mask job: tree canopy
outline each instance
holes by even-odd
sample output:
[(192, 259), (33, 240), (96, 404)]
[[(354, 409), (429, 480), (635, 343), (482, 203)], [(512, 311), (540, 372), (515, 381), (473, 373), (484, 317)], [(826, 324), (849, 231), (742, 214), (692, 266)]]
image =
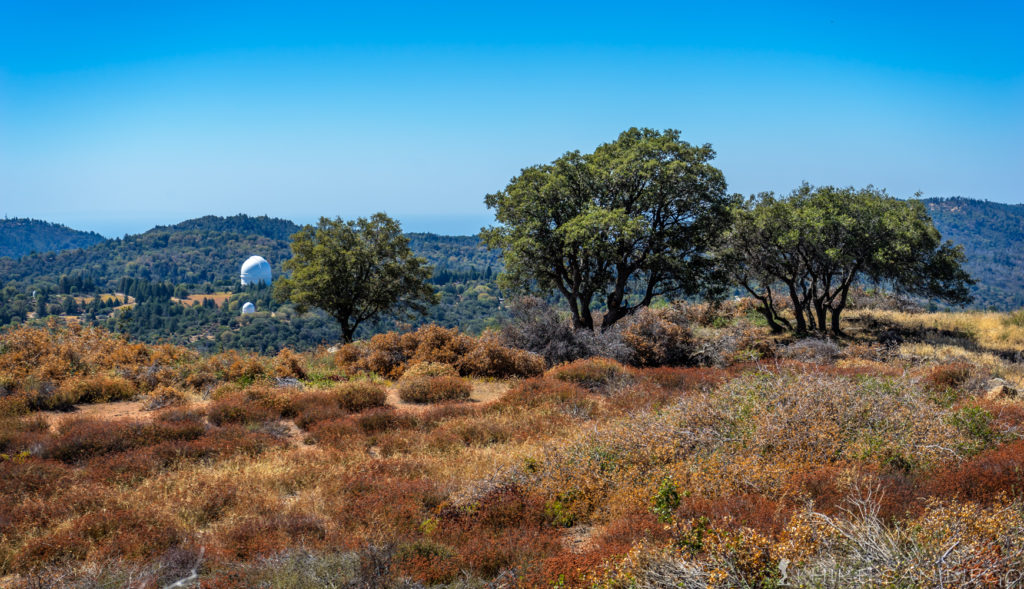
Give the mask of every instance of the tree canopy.
[(433, 270), (424, 259), (414, 256), (409, 247), (409, 240), (402, 233), (398, 222), (380, 212), (368, 219), (360, 218), (354, 221), (321, 218), (317, 226), (305, 226), (292, 236), (292, 258), (284, 262), (284, 268), (292, 273), (289, 277), (275, 282), (276, 297), (294, 302), (301, 309), (307, 306), (318, 307), (334, 317), (340, 324), (344, 341), (351, 342), (359, 325), (382, 317), (425, 314), (429, 306), (436, 302), (436, 296), (429, 282)]
[(576, 328), (595, 328), (594, 312), (603, 305), (602, 329), (608, 327), (660, 296), (689, 295), (712, 290), (719, 282), (709, 252), (729, 223), (729, 199), (723, 173), (709, 163), (716, 155), (710, 145), (694, 146), (680, 139), (679, 131), (631, 128), (589, 154), (571, 151), (550, 163), (525, 168), (502, 191), (485, 196), (487, 207), (494, 209), (498, 225), (481, 231), (487, 246), (503, 250), (505, 268), (499, 279), (502, 286), (513, 290), (543, 293), (558, 292), (567, 300)]
[[(805, 183), (784, 199), (765, 192), (735, 207), (734, 219), (719, 260), (736, 283), (761, 302), (761, 310), (773, 330), (782, 331), (784, 327), (801, 332), (813, 330), (840, 332), (840, 317), (847, 304), (851, 287), (860, 281), (885, 286), (899, 293), (936, 298), (952, 304), (965, 304), (971, 301), (969, 286), (974, 283), (962, 267), (965, 258), (961, 247), (943, 241), (920, 200), (900, 200), (870, 186), (862, 189), (811, 186)], [(778, 313), (779, 301), (789, 298), (794, 324)]]

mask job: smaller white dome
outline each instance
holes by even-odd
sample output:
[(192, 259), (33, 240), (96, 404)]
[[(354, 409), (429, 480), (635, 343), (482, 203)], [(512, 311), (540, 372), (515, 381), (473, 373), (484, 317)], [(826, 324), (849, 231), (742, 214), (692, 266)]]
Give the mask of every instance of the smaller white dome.
[(251, 314), (255, 313), (255, 305), (251, 302), (247, 302), (243, 304), (241, 310), (241, 314)]
[(261, 256), (250, 256), (243, 264), (241, 268), (241, 283), (243, 286), (263, 283), (270, 286), (272, 280), (270, 264)]

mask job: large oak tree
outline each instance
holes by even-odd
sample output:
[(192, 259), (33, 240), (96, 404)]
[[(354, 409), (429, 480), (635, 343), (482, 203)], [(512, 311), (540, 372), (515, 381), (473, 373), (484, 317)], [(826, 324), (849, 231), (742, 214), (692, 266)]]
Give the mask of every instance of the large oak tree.
[(513, 290), (544, 293), (558, 292), (566, 299), (576, 327), (594, 329), (596, 308), (603, 306), (602, 328), (606, 328), (661, 296), (690, 295), (710, 290), (719, 283), (709, 252), (727, 226), (730, 200), (722, 172), (709, 163), (716, 156), (710, 145), (695, 146), (681, 140), (678, 130), (631, 129), (591, 153), (569, 152), (549, 164), (536, 165), (523, 169), (502, 191), (486, 196), (486, 205), (494, 210), (498, 224), (481, 232), (487, 246), (503, 250), (505, 269), (500, 278), (502, 286)]
[(322, 218), (316, 226), (307, 225), (292, 236), (292, 258), (284, 262), (284, 269), (291, 271), (290, 277), (275, 282), (275, 294), (279, 299), (290, 300), (300, 307), (314, 306), (324, 310), (339, 322), (344, 342), (351, 342), (359, 326), (385, 315), (425, 314), (428, 306), (436, 303), (436, 295), (428, 281), (433, 271), (424, 259), (414, 256), (398, 222), (381, 212), (368, 219), (362, 218), (352, 221)]

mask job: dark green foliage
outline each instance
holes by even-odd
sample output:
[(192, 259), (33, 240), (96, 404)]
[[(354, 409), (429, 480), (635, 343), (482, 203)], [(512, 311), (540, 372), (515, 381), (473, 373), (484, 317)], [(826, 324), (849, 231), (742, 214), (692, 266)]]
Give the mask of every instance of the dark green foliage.
[(18, 258), (27, 254), (86, 248), (106, 239), (97, 233), (74, 230), (63, 225), (30, 219), (14, 218), (0, 220), (0, 257)]
[(487, 207), (494, 209), (498, 225), (483, 231), (482, 236), (489, 247), (503, 249), (505, 266), (501, 281), (509, 289), (561, 294), (571, 311), (575, 328), (594, 329), (594, 313), (603, 303), (602, 330), (660, 297), (714, 292), (718, 276), (707, 254), (729, 222), (725, 177), (709, 163), (716, 156), (710, 145), (694, 146), (682, 140), (677, 130), (632, 129), (623, 132), (615, 141), (601, 145), (592, 153), (569, 152), (550, 164), (527, 167), (501, 191), (486, 196)]
[(946, 239), (962, 246), (966, 255), (964, 267), (978, 283), (972, 290), (978, 307), (1008, 310), (1024, 307), (1024, 205), (1011, 205), (959, 197), (927, 199), (923, 201), (936, 227)]
[(308, 307), (320, 308), (337, 319), (345, 343), (352, 342), (359, 326), (384, 316), (399, 317), (424, 315), (437, 298), (428, 281), (433, 271), (424, 259), (416, 257), (409, 248), (408, 238), (401, 234), (399, 223), (380, 212), (371, 217), (344, 222), (340, 218), (333, 220), (322, 217), (316, 227), (306, 226), (292, 236), (292, 257), (283, 264), (292, 276), (277, 281), (275, 292), (279, 299), (292, 301), (301, 309)]
[[(771, 328), (778, 333), (785, 326), (800, 332), (814, 330), (840, 332), (840, 314), (848, 306), (850, 289), (859, 284), (883, 285), (899, 294), (936, 298), (958, 306), (972, 301), (968, 287), (974, 283), (962, 267), (965, 258), (962, 248), (941, 239), (921, 201), (896, 199), (870, 186), (863, 189), (810, 186), (805, 183), (785, 198), (778, 199), (769, 193), (761, 194), (736, 207), (732, 226), (718, 258), (723, 268), (731, 274), (735, 283), (761, 302), (760, 310)], [(794, 318), (793, 324), (778, 314), (779, 302), (789, 300)]]

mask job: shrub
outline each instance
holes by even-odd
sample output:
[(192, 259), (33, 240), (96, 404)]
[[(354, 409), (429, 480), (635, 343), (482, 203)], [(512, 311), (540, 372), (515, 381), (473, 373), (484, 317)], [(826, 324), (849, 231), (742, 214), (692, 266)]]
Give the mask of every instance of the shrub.
[(623, 341), (631, 350), (630, 363), (637, 366), (653, 366), (676, 365), (689, 363), (694, 350), (694, 343), (692, 333), (683, 323), (672, 320), (678, 318), (678, 314), (671, 314), (669, 310), (644, 308), (623, 323), (621, 336)]
[(300, 355), (287, 348), (283, 348), (277, 355), (274, 360), (274, 375), (279, 378), (289, 378), (304, 379), (308, 376), (305, 366), (305, 359)]
[(302, 429), (307, 429), (317, 422), (344, 417), (348, 412), (341, 407), (339, 397), (328, 389), (327, 391), (316, 391), (300, 394), (294, 397), (291, 402), (291, 407), (295, 417), (295, 424)]
[(507, 346), (528, 351), (541, 356), (549, 366), (589, 357), (600, 356), (627, 361), (632, 353), (621, 339), (619, 324), (603, 332), (574, 328), (569, 318), (541, 299), (534, 297), (523, 297), (512, 302), (510, 309), (511, 319), (502, 328), (501, 339)]
[(932, 368), (923, 380), (924, 384), (929, 388), (936, 391), (945, 391), (951, 389), (957, 389), (965, 385), (971, 377), (971, 366), (965, 362), (957, 362), (953, 363), (937, 365)]
[(438, 376), (436, 377), (426, 377), (399, 381), (398, 388), (400, 398), (404, 401), (414, 403), (432, 403), (444, 401), (461, 400), (470, 399), (471, 386), (469, 382), (459, 377), (447, 376)]
[(143, 409), (149, 411), (171, 406), (186, 405), (189, 401), (189, 397), (182, 391), (176, 388), (164, 386), (159, 386), (146, 395), (143, 405)]
[(132, 382), (124, 378), (104, 375), (89, 375), (71, 378), (63, 382), (61, 386), (61, 393), (70, 399), (74, 399), (73, 403), (94, 403), (125, 400), (133, 398), (136, 392), (136, 387)]
[(208, 409), (209, 420), (216, 425), (261, 423), (276, 419), (280, 416), (280, 412), (265, 404), (259, 403), (245, 394), (235, 393), (215, 400)]
[(842, 355), (840, 347), (834, 342), (830, 340), (814, 338), (804, 338), (786, 346), (780, 352), (780, 356), (797, 360), (822, 364), (831, 364)]
[(590, 418), (597, 411), (597, 403), (589, 397), (586, 390), (574, 383), (551, 378), (542, 377), (529, 379), (519, 383), (504, 395), (499, 402), (499, 406), (532, 408), (547, 405), (558, 408), (567, 414), (576, 417)]
[(629, 374), (625, 367), (615, 360), (599, 357), (578, 360), (557, 366), (548, 371), (548, 375), (556, 379), (573, 383), (588, 389), (596, 391), (608, 391), (613, 387), (618, 386), (629, 380)]
[(352, 412), (359, 412), (372, 407), (380, 407), (386, 405), (386, 390), (382, 385), (366, 381), (350, 381), (339, 385), (331, 389), (340, 407)]
[(353, 371), (369, 371), (393, 379), (399, 378), (411, 367), (421, 363), (444, 364), (452, 366), (463, 376), (488, 376), (499, 377), (535, 375), (543, 369), (543, 360), (526, 352), (506, 347), (494, 335), (475, 338), (459, 333), (456, 328), (447, 329), (431, 324), (412, 332), (401, 334), (394, 332), (375, 335), (366, 342), (343, 346), (334, 358), (340, 367)]
[(458, 372), (452, 364), (448, 364), (433, 362), (419, 362), (411, 365), (404, 371), (400, 380), (406, 380), (423, 377), (448, 376), (457, 376)]
[(545, 370), (545, 361), (541, 356), (526, 351), (505, 346), (499, 341), (498, 337), (492, 334), (486, 334), (477, 339), (474, 347), (461, 356), (456, 365), (460, 373), (467, 376), (492, 377), (502, 378), (509, 377), (530, 377), (540, 375)]

